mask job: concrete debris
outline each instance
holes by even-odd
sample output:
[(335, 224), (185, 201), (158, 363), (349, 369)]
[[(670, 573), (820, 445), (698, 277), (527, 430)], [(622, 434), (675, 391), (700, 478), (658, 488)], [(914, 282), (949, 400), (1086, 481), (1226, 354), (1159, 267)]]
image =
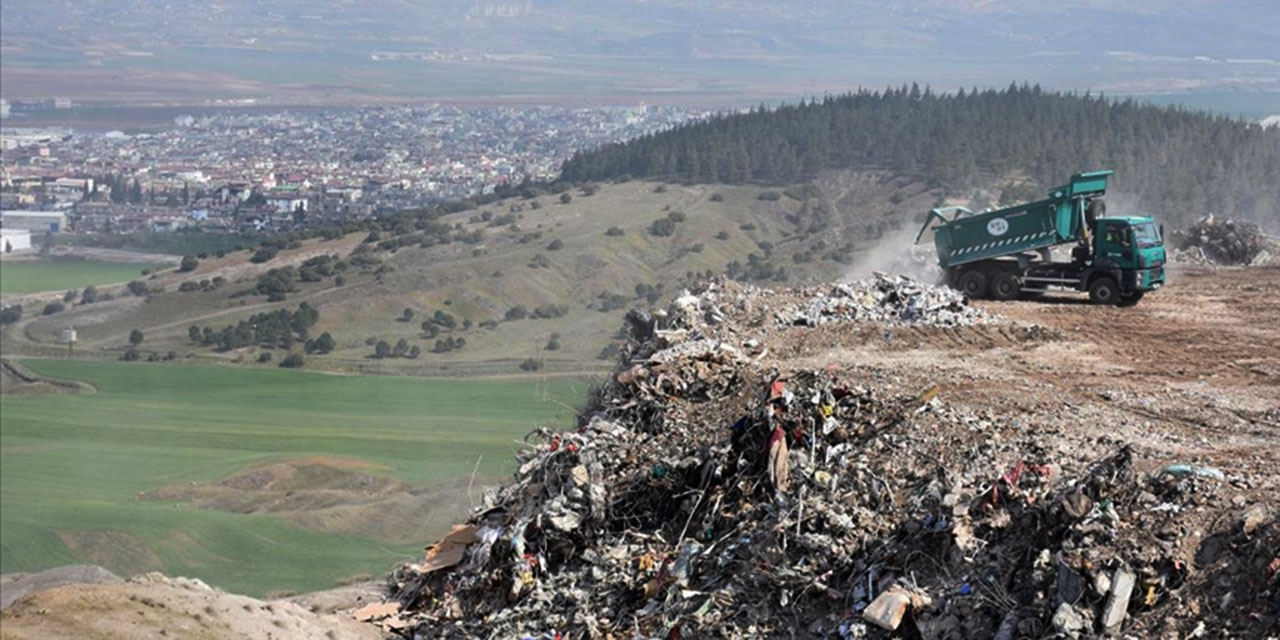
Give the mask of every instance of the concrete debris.
[[(425, 562), (403, 566), (390, 577), (388, 600), (400, 608), (382, 627), (407, 638), (889, 638), (1093, 637), (1109, 632), (1136, 637), (1183, 637), (1203, 621), (1213, 637), (1242, 637), (1280, 622), (1276, 601), (1280, 526), (1272, 514), (1230, 505), (1241, 479), (1233, 474), (1161, 473), (1172, 460), (1137, 460), (1133, 449), (1117, 439), (1098, 443), (1093, 450), (1045, 443), (1046, 434), (1024, 426), (1016, 413), (977, 412), (955, 402), (965, 390), (905, 388), (858, 368), (786, 368), (762, 355), (820, 324), (925, 322), (951, 326), (990, 321), (958, 298), (912, 281), (886, 278), (829, 288), (770, 292), (720, 280), (681, 296), (668, 309), (627, 314), (629, 335), (618, 369), (590, 398), (576, 429), (532, 431), (509, 484), (489, 489), (468, 520), (431, 548)], [(1201, 516), (1226, 508), (1235, 518)]]
[(1104, 610), (1102, 622), (1104, 630), (1113, 632), (1119, 629), (1127, 614), (1127, 610), (1132, 593), (1136, 583), (1137, 576), (1124, 565), (1116, 568), (1111, 578), (1111, 588)]
[(1239, 266), (1273, 264), (1280, 255), (1280, 244), (1265, 234), (1256, 223), (1232, 219), (1221, 219), (1209, 214), (1187, 229), (1175, 232), (1170, 238), (1171, 258), (1176, 262), (1207, 265), (1235, 265)]
[(1059, 605), (1052, 619), (1052, 624), (1056, 633), (1063, 637), (1072, 638), (1078, 638), (1085, 626), (1085, 622), (1082, 616), (1069, 604), (1064, 602)]

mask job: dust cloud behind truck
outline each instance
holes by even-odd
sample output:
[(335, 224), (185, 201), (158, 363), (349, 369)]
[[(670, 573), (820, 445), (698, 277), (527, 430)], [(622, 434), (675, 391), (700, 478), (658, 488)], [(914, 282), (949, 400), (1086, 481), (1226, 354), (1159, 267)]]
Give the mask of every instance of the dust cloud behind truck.
[[(947, 284), (974, 298), (1010, 299), (1041, 294), (1052, 287), (1087, 292), (1093, 303), (1129, 306), (1137, 303), (1148, 292), (1164, 286), (1166, 256), (1161, 232), (1151, 217), (1107, 216), (1103, 199), (1111, 169), (1073, 174), (1068, 184), (1052, 189), (1046, 199), (980, 213), (961, 207), (944, 207), (931, 210), (915, 242), (932, 226), (939, 264), (944, 272)], [(1053, 262), (1050, 256), (1052, 247), (1073, 244), (1070, 262)]]

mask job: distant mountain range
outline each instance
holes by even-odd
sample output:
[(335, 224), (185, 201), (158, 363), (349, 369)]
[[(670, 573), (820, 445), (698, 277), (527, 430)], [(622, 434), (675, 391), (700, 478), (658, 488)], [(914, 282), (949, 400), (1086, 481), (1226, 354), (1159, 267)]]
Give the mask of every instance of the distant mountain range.
[(84, 99), (158, 100), (202, 97), (276, 99), (334, 97), (424, 98), (529, 97), (643, 98), (788, 96), (915, 80), (946, 88), (1027, 80), (1064, 88), (1090, 88), (1118, 92), (1209, 89), (1280, 90), (1280, 11), (1273, 0), (1181, 0), (1153, 4), (1128, 0), (1083, 0), (1049, 3), (1026, 0), (911, 0), (889, 3), (854, 0), (763, 1), (759, 0), (478, 0), (474, 2), (363, 0), (204, 3), (192, 0), (6, 0), (0, 7), (5, 75), (1, 88), (10, 99), (63, 93)]

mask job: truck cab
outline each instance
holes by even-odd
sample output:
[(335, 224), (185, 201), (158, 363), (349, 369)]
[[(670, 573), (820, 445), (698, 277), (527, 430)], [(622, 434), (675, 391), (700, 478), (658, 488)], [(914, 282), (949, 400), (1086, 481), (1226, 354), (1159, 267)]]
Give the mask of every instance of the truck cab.
[(1126, 282), (1121, 282), (1121, 288), (1142, 291), (1160, 288), (1165, 282), (1165, 245), (1155, 220), (1133, 216), (1116, 216), (1116, 218), (1098, 218), (1094, 226), (1093, 268), (1109, 268), (1123, 271)]
[(1160, 288), (1164, 283), (1165, 248), (1158, 228), (1154, 220), (1148, 217), (1127, 216), (1098, 218), (1095, 222), (1093, 255), (1091, 267), (1096, 272), (1103, 273), (1110, 271), (1117, 276), (1120, 297), (1141, 297), (1144, 292)]

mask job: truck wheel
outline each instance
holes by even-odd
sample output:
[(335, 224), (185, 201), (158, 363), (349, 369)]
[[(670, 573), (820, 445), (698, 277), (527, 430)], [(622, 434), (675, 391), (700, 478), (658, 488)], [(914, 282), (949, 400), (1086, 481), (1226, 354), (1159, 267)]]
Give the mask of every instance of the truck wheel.
[(963, 273), (958, 280), (957, 284), (959, 289), (972, 299), (979, 299), (984, 298), (988, 295), (989, 285), (986, 274), (977, 269), (972, 269)]
[(1089, 297), (1091, 301), (1096, 304), (1116, 304), (1119, 300), (1119, 289), (1115, 280), (1109, 277), (1102, 277), (1095, 280), (1089, 287)]
[(1137, 305), (1139, 301), (1143, 298), (1145, 292), (1139, 291), (1127, 296), (1122, 296), (1118, 303), (1118, 306), (1125, 307), (1129, 307)]
[(1091, 231), (1094, 227), (1098, 218), (1106, 217), (1106, 202), (1100, 197), (1095, 197), (1090, 199), (1086, 208), (1086, 213), (1085, 217), (1088, 226)]
[(1021, 293), (1021, 284), (1018, 279), (1014, 274), (1002, 271), (993, 278), (990, 285), (992, 297), (997, 300), (1005, 301), (1014, 299)]

